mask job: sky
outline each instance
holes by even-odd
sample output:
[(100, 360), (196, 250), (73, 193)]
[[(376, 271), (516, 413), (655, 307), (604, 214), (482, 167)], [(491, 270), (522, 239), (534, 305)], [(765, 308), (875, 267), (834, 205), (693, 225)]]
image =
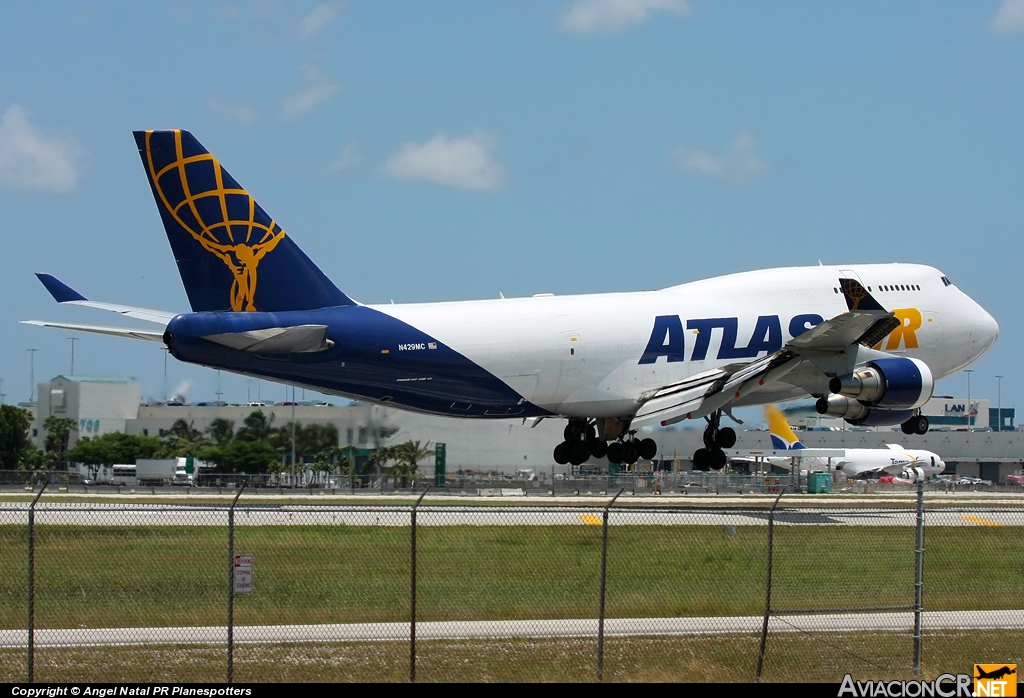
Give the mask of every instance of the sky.
[[(30, 398), (30, 347), (37, 382), (69, 371), (73, 344), (76, 373), (135, 377), (149, 399), (186, 388), (190, 401), (214, 400), (218, 382), (226, 400), (285, 400), (283, 386), (168, 361), (159, 345), (21, 325), (25, 318), (116, 325), (121, 319), (102, 311), (57, 306), (31, 273), (49, 271), (91, 299), (176, 311), (189, 309), (131, 134), (132, 129), (185, 128), (194, 134), (345, 293), (367, 304), (651, 289), (742, 270), (823, 263), (915, 262), (936, 266), (994, 315), (1002, 330), (995, 348), (973, 366), (971, 396), (989, 398), (1012, 407), (1024, 397), (1024, 373), (1020, 368), (1024, 190), (1024, 0), (957, 2), (770, 3), (681, 0), (342, 1), (76, 2), (41, 1), (8, 6), (0, 27), (0, 294), (0, 390), (8, 403)], [(936, 393), (967, 396), (967, 375), (939, 381)]]

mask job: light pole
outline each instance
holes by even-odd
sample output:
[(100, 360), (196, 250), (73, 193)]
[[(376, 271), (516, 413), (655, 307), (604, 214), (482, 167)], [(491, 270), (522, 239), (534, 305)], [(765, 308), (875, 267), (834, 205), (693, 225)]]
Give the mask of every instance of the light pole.
[(29, 403), (35, 403), (35, 393), (34, 370), (34, 353), (39, 350), (35, 348), (30, 348), (26, 350), (30, 353), (30, 396)]
[(998, 388), (997, 389), (997, 406), (998, 422), (997, 431), (1001, 431), (1003, 424), (1003, 420), (1001, 412), (1001, 381), (1004, 376), (996, 375)]
[(74, 362), (75, 342), (77, 341), (78, 337), (67, 337), (71, 342), (71, 371), (70, 375), (74, 376), (75, 371), (74, 366)]
[(968, 403), (967, 407), (968, 425), (969, 427), (973, 425), (974, 421), (971, 415), (972, 406), (971, 399), (971, 374), (975, 371), (972, 369), (966, 369), (963, 371), (967, 374), (968, 388)]

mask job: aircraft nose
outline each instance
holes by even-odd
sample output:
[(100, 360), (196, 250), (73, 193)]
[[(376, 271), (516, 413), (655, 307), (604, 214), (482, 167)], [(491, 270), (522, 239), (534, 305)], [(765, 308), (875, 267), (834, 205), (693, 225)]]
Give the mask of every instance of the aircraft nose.
[(987, 352), (995, 343), (999, 335), (999, 326), (995, 319), (979, 305), (978, 307), (979, 313), (978, 328), (979, 342), (982, 353)]

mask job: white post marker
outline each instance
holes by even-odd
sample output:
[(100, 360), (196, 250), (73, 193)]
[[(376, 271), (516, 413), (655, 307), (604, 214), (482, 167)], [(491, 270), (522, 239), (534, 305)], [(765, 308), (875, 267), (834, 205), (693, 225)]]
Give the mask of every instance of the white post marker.
[(234, 560), (234, 594), (248, 594), (253, 592), (253, 555), (235, 555)]

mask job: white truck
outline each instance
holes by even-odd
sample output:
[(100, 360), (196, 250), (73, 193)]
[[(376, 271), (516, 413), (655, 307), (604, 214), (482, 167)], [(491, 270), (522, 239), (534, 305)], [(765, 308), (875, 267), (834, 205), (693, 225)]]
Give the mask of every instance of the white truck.
[(136, 464), (136, 479), (139, 485), (163, 485), (192, 486), (194, 482), (194, 474), (187, 472), (187, 459), (183, 457), (167, 459), (137, 459)]

